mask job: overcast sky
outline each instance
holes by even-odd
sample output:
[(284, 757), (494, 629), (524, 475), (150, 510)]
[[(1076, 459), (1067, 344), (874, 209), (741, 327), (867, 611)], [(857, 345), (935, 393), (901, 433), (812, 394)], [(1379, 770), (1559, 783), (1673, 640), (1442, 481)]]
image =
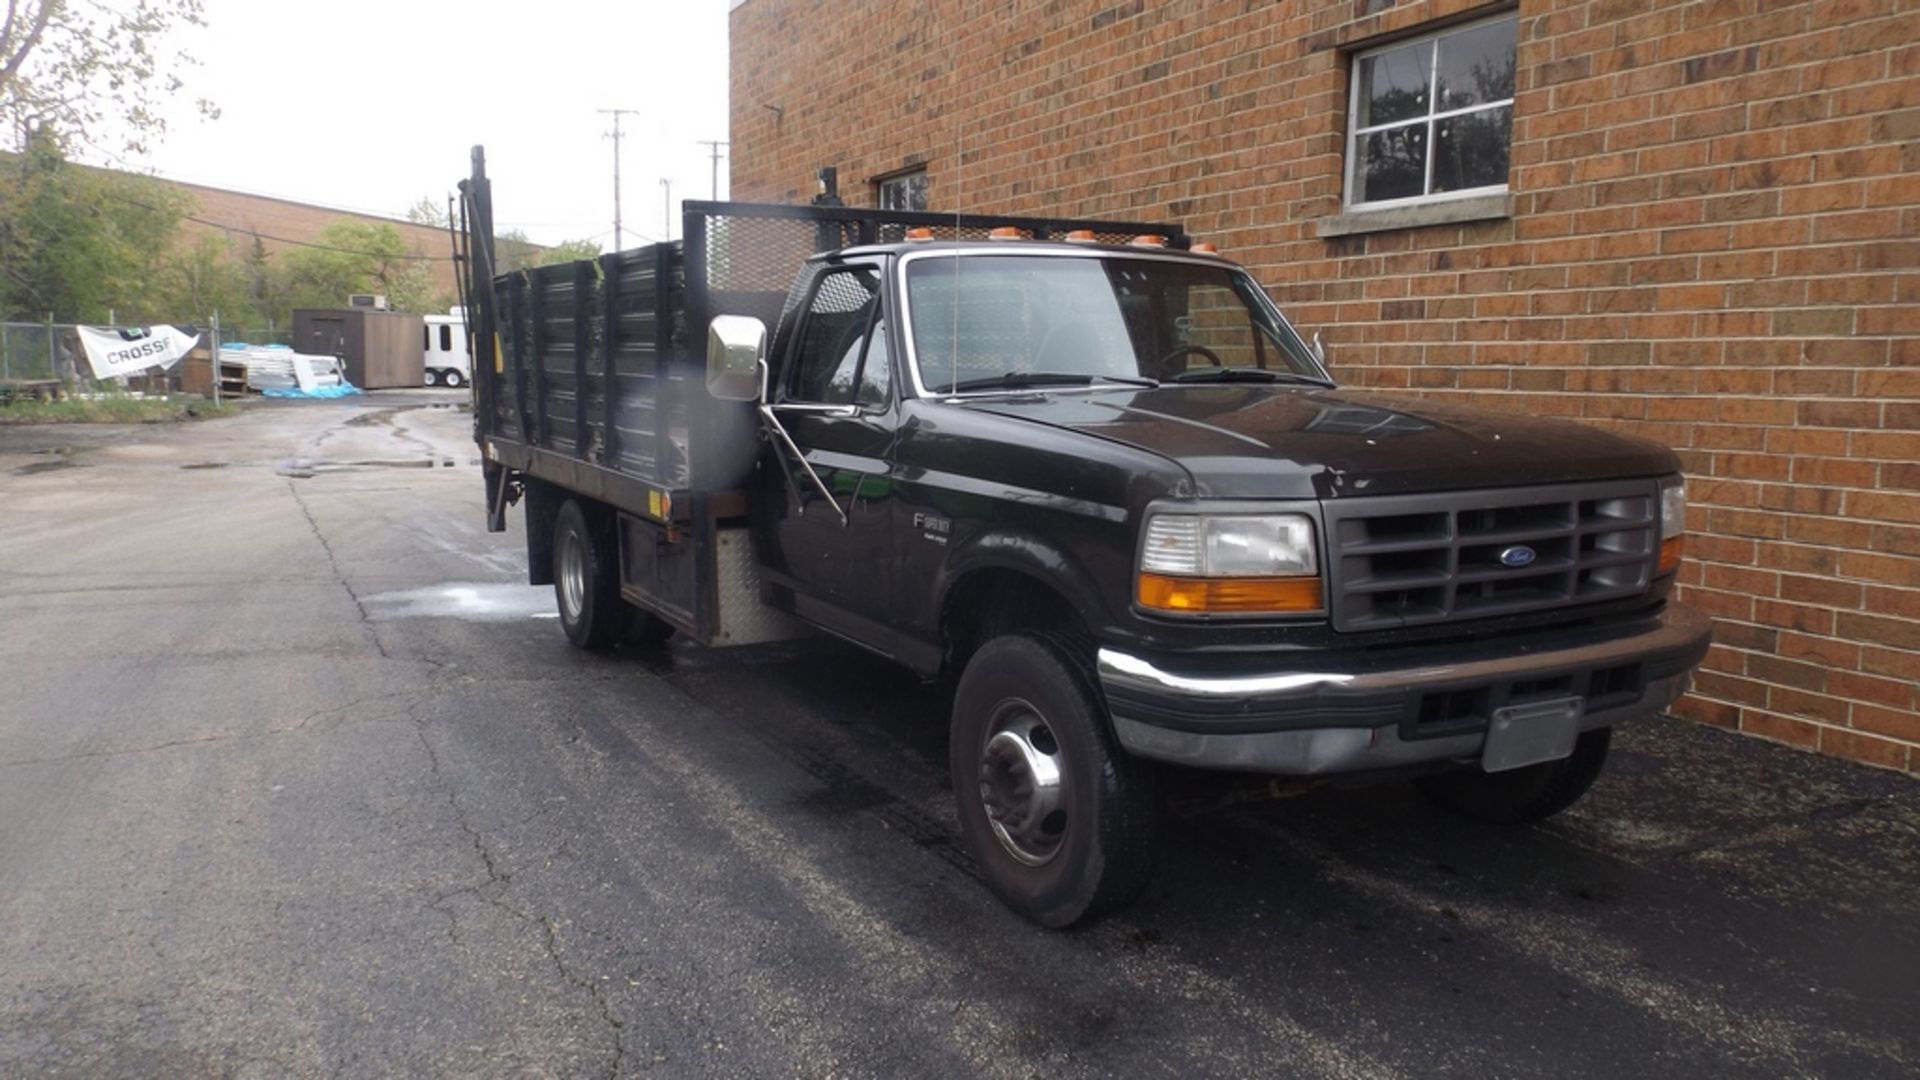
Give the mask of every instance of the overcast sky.
[[(423, 194), (442, 200), (467, 170), (468, 150), (475, 142), (486, 145), (500, 231), (518, 227), (542, 242), (591, 237), (612, 247), (612, 148), (602, 107), (638, 109), (623, 120), (622, 167), (627, 246), (658, 237), (663, 224), (661, 177), (671, 178), (673, 199), (710, 196), (710, 151), (697, 140), (727, 138), (726, 0), (463, 0), (333, 0), (327, 4), (263, 0), (206, 0), (208, 26), (180, 39), (202, 64), (183, 73), (188, 83), (165, 141), (154, 148), (144, 164), (171, 178), (400, 217)], [(201, 95), (216, 101), (223, 115), (211, 122), (196, 119), (190, 102)], [(720, 165), (720, 195), (726, 194), (726, 163)]]

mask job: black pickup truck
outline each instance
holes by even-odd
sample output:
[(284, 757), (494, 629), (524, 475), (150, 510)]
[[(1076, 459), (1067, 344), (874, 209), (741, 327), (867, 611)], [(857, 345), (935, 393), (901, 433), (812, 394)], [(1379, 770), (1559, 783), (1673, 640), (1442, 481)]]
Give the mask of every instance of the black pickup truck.
[(749, 643), (820, 629), (952, 684), (951, 770), (962, 828), (989, 884), (1007, 904), (1041, 924), (1061, 927), (1130, 901), (1150, 874), (1168, 766), (1309, 778), (1413, 779), (1442, 805), (1482, 819), (1526, 823), (1567, 808), (1599, 775), (1613, 725), (1663, 709), (1681, 694), (1709, 645), (1706, 619), (1668, 600), (1684, 539), (1684, 488), (1674, 455), (1658, 445), (1569, 423), (1343, 390), (1251, 276), (1168, 224), (1011, 219), (815, 207), (685, 203), (684, 240), (518, 274), (492, 275), (491, 191), (477, 150), (462, 215), (477, 413), (492, 528), (504, 528), (509, 503), (523, 503), (532, 581), (554, 584), (564, 631), (584, 648), (678, 632), (705, 644)]

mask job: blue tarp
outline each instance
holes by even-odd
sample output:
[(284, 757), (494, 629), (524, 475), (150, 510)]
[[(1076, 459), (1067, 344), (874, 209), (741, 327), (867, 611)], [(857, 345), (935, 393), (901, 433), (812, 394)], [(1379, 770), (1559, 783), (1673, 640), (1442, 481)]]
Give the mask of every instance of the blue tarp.
[(282, 388), (266, 389), (261, 391), (262, 396), (270, 398), (315, 399), (328, 399), (359, 395), (362, 391), (349, 383), (343, 382), (334, 386), (317, 387), (311, 391), (303, 391), (297, 388)]

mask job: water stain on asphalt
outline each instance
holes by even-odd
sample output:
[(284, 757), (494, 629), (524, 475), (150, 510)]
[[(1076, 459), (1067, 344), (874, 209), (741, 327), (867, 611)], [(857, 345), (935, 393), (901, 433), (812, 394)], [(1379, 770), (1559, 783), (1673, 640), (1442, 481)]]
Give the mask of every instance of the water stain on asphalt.
[[(454, 468), (458, 464), (453, 458), (435, 458), (358, 460), (341, 462), (294, 459), (278, 462), (275, 466), (275, 474), (296, 479), (307, 479), (323, 474), (355, 472), (370, 469), (411, 469)], [(478, 464), (477, 459), (469, 464)]]
[(78, 463), (68, 458), (62, 457), (57, 459), (43, 462), (37, 462), (17, 467), (12, 471), (15, 476), (27, 476), (65, 469), (79, 467)]
[(551, 589), (546, 587), (490, 583), (452, 583), (444, 585), (367, 596), (363, 601), (369, 619), (447, 618), (483, 622), (509, 621), (532, 618), (556, 618)]

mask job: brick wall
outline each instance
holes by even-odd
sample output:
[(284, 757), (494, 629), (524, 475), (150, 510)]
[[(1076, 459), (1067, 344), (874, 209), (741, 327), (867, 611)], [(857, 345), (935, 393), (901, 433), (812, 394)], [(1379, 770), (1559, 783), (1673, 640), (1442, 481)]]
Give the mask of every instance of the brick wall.
[(451, 243), (446, 230), (397, 220), (187, 183), (165, 181), (193, 201), (188, 213), (203, 222), (182, 222), (183, 243), (196, 243), (201, 235), (212, 235), (227, 240), (231, 256), (244, 259), (252, 249), (254, 234), (261, 234), (264, 249), (273, 254), (295, 246), (282, 241), (317, 243), (327, 226), (343, 220), (364, 224), (385, 224), (396, 230), (413, 254), (435, 257), (431, 266), (435, 291), (451, 297), (456, 293)]
[(732, 12), (732, 189), (738, 199), (802, 201), (818, 165), (837, 164), (848, 201), (871, 202), (862, 179), (924, 163), (935, 209), (1086, 216), (1172, 216), (1250, 267), (1302, 327), (1323, 332), (1344, 383), (1566, 417), (1654, 438), (1680, 451), (1690, 478), (1692, 538), (1680, 596), (1717, 619), (1716, 645), (1682, 714), (1763, 737), (1920, 774), (1920, 89), (1920, 4), (1912, 0), (1521, 0), (1508, 219), (1319, 239), (1315, 221), (1340, 211), (1349, 50), (1440, 20), (1503, 8), (1457, 0), (1294, 0), (1290, 2), (1036, 2), (852, 5), (810, 0), (746, 0)]

